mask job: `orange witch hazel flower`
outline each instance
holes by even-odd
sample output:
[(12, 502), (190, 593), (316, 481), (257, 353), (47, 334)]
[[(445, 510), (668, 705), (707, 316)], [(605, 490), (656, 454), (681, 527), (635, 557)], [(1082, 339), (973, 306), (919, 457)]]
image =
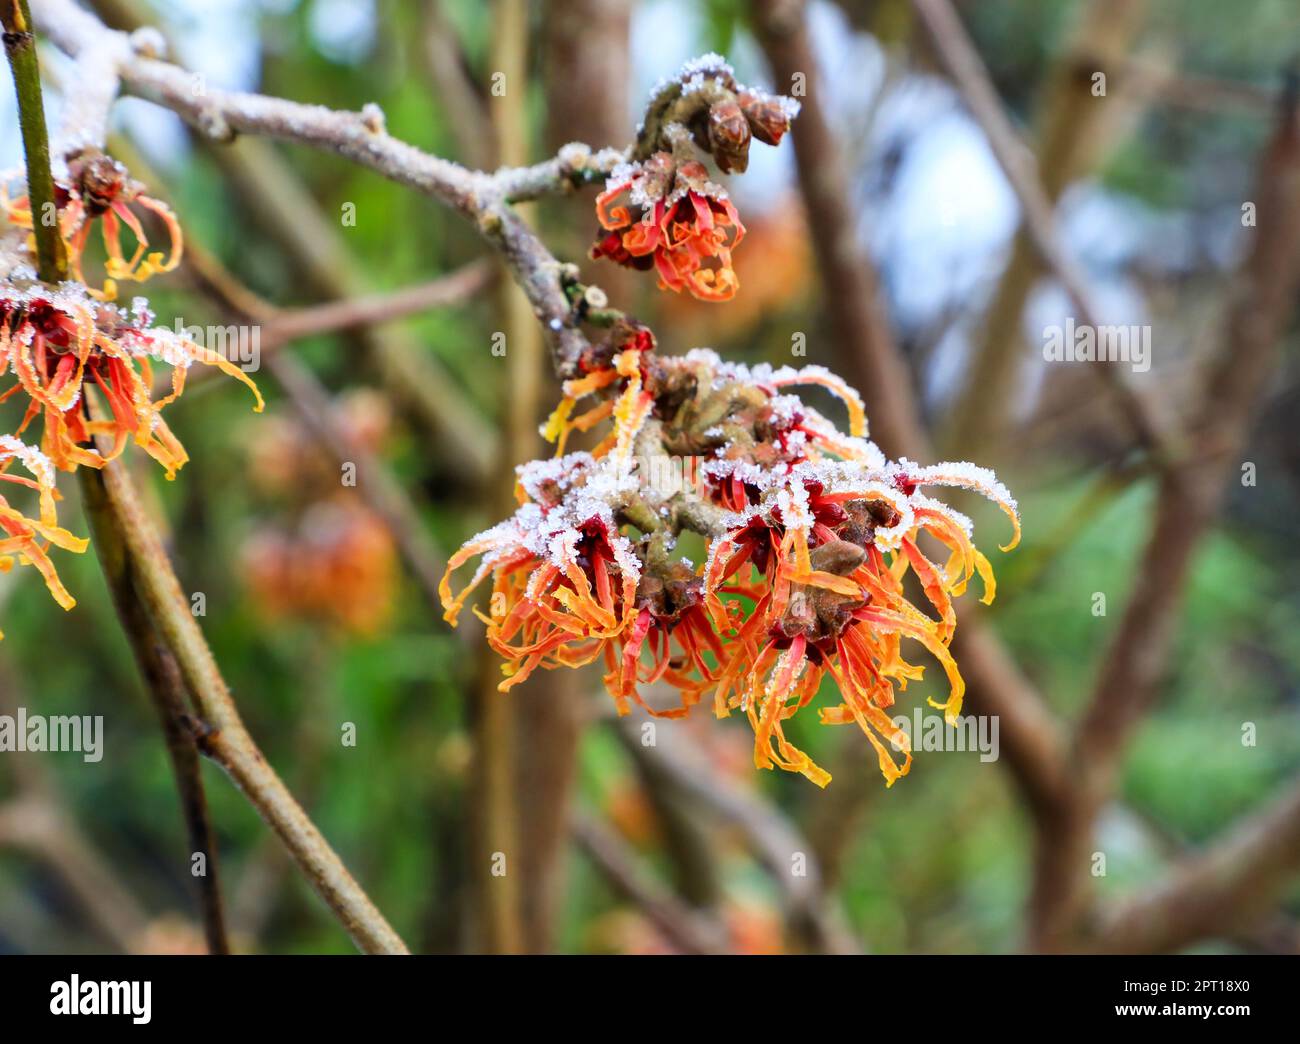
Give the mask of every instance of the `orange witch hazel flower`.
[[(732, 263), (732, 251), (746, 233), (735, 207), (721, 187), (709, 181), (703, 164), (693, 161), (673, 170), (671, 155), (660, 151), (643, 165), (624, 166), (615, 171), (597, 202), (597, 216), (606, 233), (591, 250), (594, 258), (605, 257), (627, 267), (656, 270), (661, 288), (679, 292), (685, 289), (700, 300), (721, 301), (733, 298), (739, 284)], [(661, 179), (667, 182), (666, 171), (672, 174), (672, 190), (661, 196), (650, 195)], [(627, 206), (618, 202), (622, 196), (642, 210), (635, 220)]]
[[(705, 349), (670, 358), (656, 356), (647, 330), (626, 323), (586, 357), (544, 432), (555, 442), (608, 421), (611, 429), (592, 452), (571, 453), (519, 468), (519, 508), (512, 517), (473, 538), (452, 557), (440, 593), (452, 624), (476, 587), (493, 578), (487, 641), (503, 657), (506, 691), (538, 669), (580, 666), (603, 658), (605, 685), (621, 714), (636, 703), (661, 716), (680, 717), (710, 692), (718, 717), (741, 709), (755, 729), (754, 765), (796, 771), (823, 787), (831, 777), (786, 738), (784, 723), (816, 697), (827, 679), (838, 689), (839, 703), (820, 710), (823, 724), (856, 724), (869, 737), (887, 785), (910, 769), (909, 739), (888, 715), (896, 693), (923, 676), (923, 667), (904, 658), (912, 642), (938, 662), (947, 679), (946, 697), (930, 700), (953, 723), (960, 711), (964, 686), (949, 647), (956, 625), (953, 602), (978, 574), (988, 603), (995, 593), (992, 568), (972, 542), (971, 521), (922, 491), (939, 485), (974, 490), (999, 503), (1014, 525), (1007, 551), (1020, 539), (1016, 502), (989, 471), (968, 463), (929, 465), (888, 461), (868, 438), (860, 398), (826, 369), (731, 365)], [(818, 385), (841, 398), (850, 415), (848, 435), (787, 389), (797, 385)], [(658, 482), (655, 459), (696, 461), (694, 482)], [(677, 538), (688, 531), (704, 538), (707, 553), (699, 566), (676, 553)], [(666, 709), (640, 692), (643, 686), (676, 689), (679, 705)], [(480, 561), (465, 588), (453, 595), (452, 576), (474, 558)], [(911, 571), (924, 595), (924, 607), (910, 602), (903, 583)], [(939, 563), (922, 547), (921, 534), (948, 553)], [(598, 402), (575, 417), (577, 402), (589, 398)]]
[[(173, 211), (165, 204), (144, 194), (144, 186), (132, 178), (124, 166), (97, 148), (89, 146), (68, 156), (63, 169), (55, 172), (56, 207), (59, 213), (60, 231), (67, 248), (71, 276), (79, 283), (87, 283), (81, 265), (93, 223), (99, 220), (106, 256), (103, 290), (89, 290), (93, 297), (110, 300), (116, 298), (118, 281), (143, 282), (154, 274), (171, 271), (180, 263), (183, 248), (181, 230)], [(170, 241), (168, 252), (149, 251), (150, 244), (134, 206), (157, 215), (166, 227)], [(31, 230), (33, 219), (29, 198), (25, 195), (9, 201), (6, 178), (0, 188), (0, 203), (12, 223)], [(121, 244), (121, 229), (124, 224), (136, 241), (131, 257), (126, 257)]]
[[(42, 450), (57, 468), (71, 472), (78, 466), (100, 467), (121, 454), (130, 438), (164, 466), (170, 479), (189, 457), (161, 417), (161, 410), (182, 395), (188, 366), (196, 362), (214, 366), (250, 387), (256, 397), (256, 411), (264, 407), (259, 391), (245, 373), (219, 353), (203, 348), (166, 327), (152, 327), (153, 317), (144, 298), (136, 298), (130, 311), (90, 298), (82, 286), (67, 282), (56, 290), (34, 282), (25, 287), (13, 282), (0, 287), (0, 375), (11, 372), (17, 382), (0, 397), (0, 402), (21, 391), (30, 399), (18, 435), (38, 416), (43, 418)], [(85, 415), (83, 393), (93, 386), (107, 403), (108, 419), (90, 420)], [(153, 399), (153, 360), (172, 366), (170, 393)], [(105, 457), (87, 444), (95, 434), (111, 434), (114, 443)]]
[(244, 578), (256, 599), (258, 610), (271, 619), (300, 617), (322, 620), (344, 634), (371, 636), (383, 630), (392, 615), (393, 593), (397, 572), (396, 550), (387, 526), (376, 515), (350, 500), (316, 502), (307, 510), (294, 528), (264, 527), (258, 530), (244, 548), (241, 562)]
[[(78, 553), (84, 552), (88, 545), (85, 539), (76, 537), (58, 525), (56, 518), (54, 469), (49, 459), (39, 450), (23, 443), (13, 435), (0, 435), (0, 481), (37, 491), (39, 506), (39, 519), (28, 518), (12, 506), (4, 496), (0, 494), (0, 572), (10, 572), (15, 562), (33, 565), (41, 574), (52, 596), (61, 607), (68, 610), (75, 605), (75, 600), (60, 581), (48, 555), (50, 545)], [(9, 469), (17, 461), (29, 472), (31, 477), (11, 474)]]
[(686, 64), (677, 76), (655, 86), (645, 122), (629, 161), (613, 169), (595, 205), (602, 231), (590, 254), (596, 259), (603, 257), (630, 268), (656, 271), (661, 289), (686, 290), (703, 301), (724, 301), (734, 297), (739, 285), (731, 257), (746, 232), (733, 202), (696, 156), (696, 151), (711, 156), (721, 172), (745, 171), (751, 139), (777, 145), (799, 111), (798, 101), (740, 85), (722, 57), (710, 54)]

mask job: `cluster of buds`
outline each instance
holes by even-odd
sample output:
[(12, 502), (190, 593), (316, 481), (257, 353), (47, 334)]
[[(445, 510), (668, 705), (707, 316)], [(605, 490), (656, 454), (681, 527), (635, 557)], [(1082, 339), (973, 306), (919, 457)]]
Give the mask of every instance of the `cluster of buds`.
[(797, 101), (739, 85), (730, 67), (716, 54), (690, 61), (677, 76), (656, 87), (630, 161), (614, 168), (595, 208), (602, 231), (591, 255), (641, 270), (656, 270), (661, 288), (687, 292), (702, 300), (723, 301), (733, 297), (739, 285), (731, 255), (746, 231), (726, 190), (711, 180), (699, 153), (709, 155), (722, 173), (742, 172), (747, 168), (750, 143), (755, 138), (771, 146), (780, 143), (799, 107)]
[[(990, 601), (994, 592), (992, 569), (973, 544), (971, 521), (921, 490), (946, 485), (978, 491), (998, 503), (1013, 522), (1012, 548), (1020, 536), (1015, 501), (989, 471), (968, 463), (922, 466), (906, 460), (891, 463), (869, 439), (859, 395), (822, 367), (748, 367), (724, 362), (708, 350), (659, 358), (647, 331), (624, 321), (584, 361), (584, 373), (564, 384), (564, 397), (543, 432), (562, 447), (568, 432), (610, 425), (596, 448), (519, 467), (515, 515), (468, 541), (451, 560), (441, 589), (447, 618), (453, 625), (474, 588), (492, 576), (487, 641), (503, 657), (506, 691), (540, 668), (577, 667), (603, 658), (605, 685), (621, 714), (636, 703), (658, 716), (681, 717), (710, 692), (719, 717), (740, 708), (754, 726), (756, 766), (797, 771), (821, 786), (831, 777), (786, 738), (782, 723), (814, 699), (826, 675), (837, 684), (841, 703), (821, 710), (823, 724), (857, 723), (874, 745), (884, 778), (891, 784), (911, 766), (908, 740), (887, 715), (895, 694), (923, 671), (903, 658), (902, 639), (916, 641), (939, 662), (948, 680), (947, 696), (933, 702), (953, 722), (962, 706), (963, 684), (949, 648), (956, 624), (953, 601), (977, 574)], [(650, 457), (704, 456), (701, 488), (665, 490), (644, 484), (636, 463)], [(848, 435), (787, 388), (817, 384), (838, 396), (848, 409)], [(657, 682), (677, 690), (680, 704), (665, 709), (645, 700), (640, 688)], [(699, 534), (707, 551), (698, 565), (676, 552), (683, 533)], [(924, 531), (947, 550), (946, 562), (931, 561), (917, 542)], [(913, 572), (931, 611), (909, 602), (903, 580)], [(452, 576), (475, 557), (480, 563), (462, 591), (453, 594)], [(584, 398), (596, 403), (576, 413)]]
[[(40, 520), (26, 519), (0, 498), (0, 523), (9, 535), (0, 544), (0, 569), (8, 569), (14, 559), (37, 566), (58, 603), (68, 609), (74, 604), (55, 573), (46, 553), (49, 545), (80, 552), (87, 544), (56, 527), (54, 469), (73, 471), (80, 466), (98, 468), (120, 455), (131, 440), (163, 465), (170, 479), (189, 458), (160, 413), (183, 393), (187, 370), (194, 362), (214, 366), (244, 383), (254, 392), (258, 412), (264, 403), (249, 376), (221, 355), (204, 348), (166, 328), (155, 327), (145, 299), (137, 297), (129, 311), (91, 296), (83, 286), (70, 282), (53, 289), (31, 278), (12, 277), (0, 285), (0, 376), (11, 373), (15, 383), (0, 396), (0, 402), (19, 394), (26, 397), (26, 408), (14, 434), (0, 436), (0, 478), (39, 491)], [(172, 368), (167, 392), (155, 399), (153, 362), (163, 362)], [(38, 417), (43, 427), (39, 450), (18, 439)], [(22, 464), (34, 476), (30, 480), (7, 474), (14, 461)], [(92, 388), (104, 405), (92, 413), (86, 400)], [(107, 447), (95, 445), (95, 436), (105, 437)]]
[[(68, 155), (55, 187), (60, 232), (67, 251), (70, 276), (79, 283), (86, 284), (82, 262), (93, 224), (99, 222), (106, 258), (102, 288), (89, 290), (90, 295), (103, 300), (115, 300), (119, 281), (143, 282), (153, 275), (173, 270), (181, 261), (183, 246), (182, 233), (174, 213), (165, 203), (144, 194), (145, 185), (132, 178), (123, 165), (96, 147), (86, 147)], [(34, 218), (27, 194), (10, 200), (7, 186), (9, 178), (0, 183), (0, 203), (12, 224), (32, 230)], [(170, 239), (168, 252), (149, 251), (150, 243), (138, 215), (132, 210), (133, 205), (156, 215), (165, 225)], [(135, 236), (135, 246), (130, 257), (125, 256), (121, 242), (122, 224)]]

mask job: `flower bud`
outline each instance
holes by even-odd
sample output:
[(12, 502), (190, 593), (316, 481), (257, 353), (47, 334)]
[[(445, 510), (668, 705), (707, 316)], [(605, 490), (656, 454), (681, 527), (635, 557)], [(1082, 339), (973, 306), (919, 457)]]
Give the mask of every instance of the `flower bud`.
[(708, 137), (709, 149), (721, 170), (726, 173), (746, 171), (748, 161), (748, 151), (751, 137), (750, 126), (735, 99), (727, 99), (716, 103), (710, 109), (708, 115)]
[(790, 116), (779, 100), (770, 96), (753, 94), (746, 92), (738, 96), (739, 106), (745, 117), (754, 137), (767, 145), (776, 146), (784, 135), (790, 128)]

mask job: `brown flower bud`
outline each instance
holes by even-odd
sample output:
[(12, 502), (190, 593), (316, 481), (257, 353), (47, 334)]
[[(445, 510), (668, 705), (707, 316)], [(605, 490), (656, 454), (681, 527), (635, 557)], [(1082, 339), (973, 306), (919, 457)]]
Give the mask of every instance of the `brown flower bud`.
[(750, 126), (735, 99), (727, 99), (715, 103), (708, 111), (708, 135), (709, 149), (722, 172), (745, 172), (748, 162), (748, 151), (751, 137)]
[(790, 128), (790, 120), (786, 111), (776, 98), (745, 92), (738, 97), (739, 105), (755, 138), (769, 146), (776, 146), (784, 135)]
[(97, 148), (89, 147), (68, 158), (67, 164), (69, 173), (80, 193), (88, 211), (94, 217), (107, 210), (120, 198), (133, 196), (139, 189), (122, 165)]
[(814, 569), (842, 576), (847, 576), (860, 566), (866, 558), (866, 552), (861, 546), (842, 540), (834, 540), (813, 549), (810, 554), (810, 561)]

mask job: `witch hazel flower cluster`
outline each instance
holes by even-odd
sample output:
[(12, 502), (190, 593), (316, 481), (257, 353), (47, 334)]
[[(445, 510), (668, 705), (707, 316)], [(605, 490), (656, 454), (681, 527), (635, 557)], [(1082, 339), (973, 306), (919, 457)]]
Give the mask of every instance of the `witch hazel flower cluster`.
[[(754, 727), (754, 765), (798, 772), (823, 787), (831, 777), (787, 737), (784, 724), (833, 683), (839, 699), (819, 709), (824, 725), (856, 724), (867, 737), (889, 786), (911, 768), (910, 742), (887, 714), (898, 693), (923, 676), (923, 666), (906, 658), (917, 646), (943, 669), (948, 692), (933, 703), (954, 723), (965, 687), (950, 648), (957, 622), (953, 603), (978, 576), (986, 603), (995, 595), (993, 568), (973, 542), (972, 522), (929, 493), (937, 486), (973, 490), (996, 502), (1012, 522), (1008, 551), (1020, 540), (1016, 502), (990, 471), (972, 464), (889, 461), (869, 437), (859, 394), (824, 367), (744, 366), (701, 348), (676, 357), (660, 356), (650, 329), (617, 310), (583, 311), (590, 294), (577, 285), (568, 287), (577, 319), (604, 331), (578, 358), (542, 434), (557, 447), (555, 458), (521, 465), (517, 473), (515, 514), (466, 542), (451, 558), (439, 589), (447, 620), (454, 625), (475, 591), (490, 580), (489, 611), (474, 608), (503, 664), (502, 692), (542, 670), (602, 664), (604, 685), (621, 715), (638, 705), (657, 717), (679, 718), (708, 697), (718, 717), (740, 710)], [(594, 253), (637, 267), (656, 267), (662, 287), (720, 301), (737, 292), (729, 252), (744, 232), (733, 207), (688, 148), (707, 153), (722, 171), (744, 170), (751, 137), (776, 145), (797, 109), (792, 102), (743, 88), (723, 60), (710, 54), (656, 89), (628, 165), (615, 171), (596, 208), (607, 234)], [(679, 485), (646, 482), (641, 463), (668, 458), (696, 460), (697, 482)], [(847, 415), (847, 433), (793, 391), (817, 385), (839, 398)], [(693, 535), (705, 550), (698, 565), (681, 552), (682, 537)], [(675, 689), (675, 707), (642, 690)], [(922, 596), (916, 604), (904, 585), (910, 572)], [(568, 453), (577, 438), (592, 448)]]
[(613, 169), (595, 206), (602, 231), (591, 252), (593, 258), (605, 258), (630, 268), (656, 271), (661, 289), (685, 290), (701, 300), (724, 301), (733, 297), (739, 286), (731, 255), (746, 233), (736, 208), (723, 187), (711, 179), (701, 156), (710, 156), (721, 173), (744, 172), (752, 139), (777, 146), (799, 109), (798, 101), (739, 84), (730, 66), (718, 55), (710, 54), (687, 63), (676, 76), (656, 86), (629, 161)]
[[(97, 149), (78, 149), (55, 172), (59, 227), (73, 278), (54, 286), (39, 281), (33, 268), (34, 247), (30, 237), (5, 259), (7, 271), (0, 280), (0, 378), (11, 377), (14, 383), (0, 394), (0, 403), (18, 395), (26, 404), (15, 432), (0, 437), (0, 480), (34, 489), (39, 505), (38, 518), (29, 518), (0, 497), (0, 523), (8, 537), (0, 540), (0, 571), (16, 563), (36, 565), (57, 603), (68, 609), (76, 603), (61, 583), (47, 554), (51, 546), (82, 553), (88, 544), (57, 526), (55, 470), (74, 471), (79, 467), (101, 468), (133, 443), (161, 464), (170, 480), (189, 457), (162, 417), (162, 410), (182, 396), (189, 367), (196, 363), (215, 367), (249, 387), (260, 413), (264, 401), (250, 378), (228, 359), (167, 328), (156, 326), (146, 298), (135, 297), (128, 308), (113, 303), (119, 280), (141, 281), (176, 266), (183, 250), (179, 225), (168, 206), (147, 196), (121, 165)], [(81, 261), (94, 224), (100, 225), (107, 260), (101, 286), (86, 286)], [(155, 214), (167, 228), (171, 247), (166, 254), (152, 250), (133, 205)], [(0, 179), (5, 191), (0, 201), (14, 227), (31, 229), (32, 215), (26, 195), (10, 200), (7, 179)], [(170, 366), (170, 380), (156, 392), (154, 364)], [(41, 434), (38, 449), (20, 438), (38, 420)], [(128, 258), (121, 243), (121, 227), (129, 228), (136, 242)], [(9, 473), (16, 463), (28, 471), (30, 478)]]
[[(681, 717), (708, 696), (718, 717), (739, 709), (752, 722), (755, 766), (796, 771), (823, 787), (831, 777), (786, 737), (784, 723), (817, 697), (825, 679), (833, 681), (840, 702), (819, 709), (823, 724), (857, 724), (873, 746), (888, 785), (910, 768), (908, 737), (889, 719), (896, 692), (923, 676), (923, 667), (905, 658), (909, 643), (927, 652), (946, 674), (947, 695), (931, 702), (955, 721), (965, 688), (949, 647), (957, 624), (953, 602), (978, 575), (986, 603), (995, 593), (992, 566), (973, 543), (971, 521), (928, 493), (936, 486), (976, 490), (999, 504), (1013, 524), (1007, 551), (1020, 539), (1016, 502), (989, 471), (969, 463), (927, 465), (887, 459), (869, 439), (860, 396), (826, 369), (738, 365), (698, 349), (679, 357), (658, 357), (650, 331), (630, 321), (617, 324), (584, 362), (584, 374), (569, 381), (544, 433), (561, 447), (574, 432), (604, 432), (594, 448), (519, 467), (516, 514), (468, 541), (451, 559), (441, 588), (447, 619), (454, 624), (474, 590), (491, 577), (489, 611), (474, 610), (487, 625), (487, 640), (503, 659), (503, 692), (540, 670), (602, 662), (605, 686), (620, 714), (637, 704), (655, 716)], [(704, 456), (701, 486), (667, 492), (642, 483), (636, 462), (655, 456)], [(790, 390), (812, 384), (832, 391), (847, 407), (847, 434)], [(676, 553), (678, 539), (687, 531), (703, 537), (707, 551), (698, 565)], [(665, 709), (645, 700), (642, 689), (658, 683), (677, 691), (679, 704)], [(903, 584), (910, 571), (924, 595), (922, 606), (911, 602)], [(936, 562), (919, 545), (924, 532), (947, 556)], [(474, 559), (478, 565), (457, 593), (452, 579)]]

